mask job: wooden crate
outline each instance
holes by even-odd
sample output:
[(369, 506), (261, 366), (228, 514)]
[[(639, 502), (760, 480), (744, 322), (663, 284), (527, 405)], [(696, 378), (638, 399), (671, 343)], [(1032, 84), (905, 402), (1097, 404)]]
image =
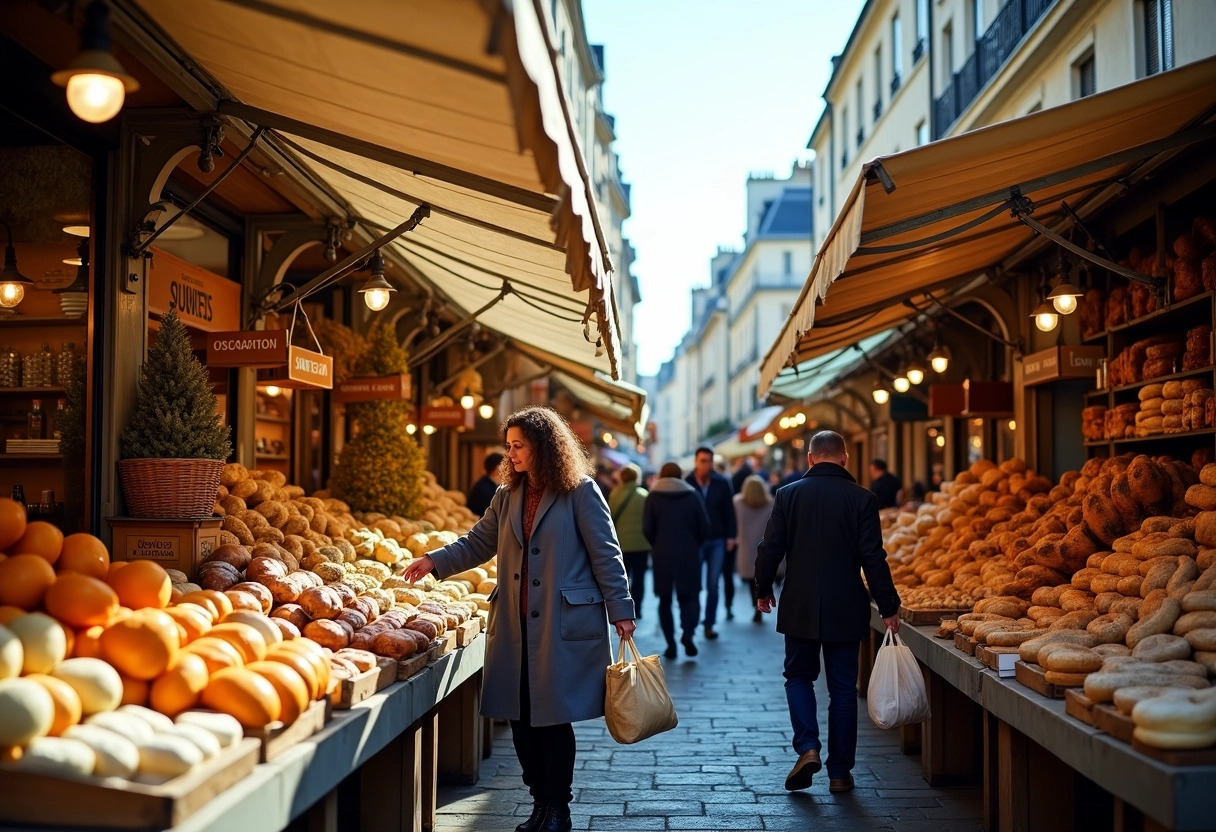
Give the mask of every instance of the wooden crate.
[(1020, 684), (1033, 690), (1048, 698), (1057, 699), (1063, 699), (1067, 688), (1046, 681), (1045, 676), (1046, 671), (1037, 664), (1031, 664), (1018, 660), (1015, 665), (1015, 678)]
[(977, 645), (975, 655), (980, 662), (991, 669), (995, 670), (1003, 679), (1014, 675), (1014, 666), (1018, 658), (1019, 648), (1015, 647), (990, 647), (986, 645)]
[(193, 579), (198, 566), (218, 547), (222, 522), (222, 518), (184, 520), (148, 519), (121, 517), (111, 517), (106, 519), (112, 530), (112, 559), (125, 561), (145, 559), (155, 561), (167, 569), (178, 569)]
[(378, 661), (378, 666), (362, 673), (352, 679), (343, 679), (332, 695), (330, 700), (335, 709), (348, 709), (353, 705), (363, 701), (397, 680), (397, 660), (381, 657)]
[(1113, 737), (1127, 743), (1132, 743), (1134, 727), (1134, 723), (1130, 715), (1123, 714), (1112, 704), (1094, 704), (1092, 709), (1093, 725), (1100, 730)]
[(1067, 714), (1091, 726), (1095, 725), (1093, 713), (1094, 703), (1086, 697), (1081, 689), (1068, 688), (1065, 692), (1065, 709)]
[(466, 647), (481, 631), (481, 619), (478, 617), (473, 617), (458, 626), (455, 631), (456, 633), (456, 647)]
[(911, 609), (900, 605), (898, 615), (900, 619), (914, 626), (937, 625), (944, 619), (956, 619), (959, 615), (969, 612), (971, 608), (963, 609), (942, 608), (938, 609)]
[(436, 638), (432, 643), (428, 652), (429, 658), (428, 664), (438, 660), (440, 657), (449, 653), (455, 648), (457, 636), (455, 630), (448, 630), (442, 635)]
[(159, 830), (177, 826), (220, 794), (250, 774), (258, 762), (260, 741), (246, 737), (235, 746), (181, 776), (162, 784), (152, 785), (111, 778), (77, 777), (58, 777), (0, 767), (0, 823), (49, 825), (95, 829)]
[(971, 637), (957, 631), (954, 636), (954, 643), (956, 648), (969, 655), (975, 655), (978, 645)]
[(395, 678), (399, 681), (403, 681), (408, 679), (420, 671), (427, 667), (430, 662), (429, 651), (419, 653), (397, 662), (397, 672)]
[(263, 763), (271, 761), (296, 744), (314, 734), (324, 727), (330, 716), (330, 699), (322, 699), (313, 702), (299, 717), (296, 721), (288, 725), (281, 722), (274, 722), (261, 729), (245, 729), (245, 737), (256, 739), (261, 743), (258, 761)]
[(1203, 749), (1162, 749), (1147, 745), (1133, 738), (1132, 747), (1137, 751), (1155, 760), (1171, 766), (1205, 766), (1216, 765), (1216, 746)]

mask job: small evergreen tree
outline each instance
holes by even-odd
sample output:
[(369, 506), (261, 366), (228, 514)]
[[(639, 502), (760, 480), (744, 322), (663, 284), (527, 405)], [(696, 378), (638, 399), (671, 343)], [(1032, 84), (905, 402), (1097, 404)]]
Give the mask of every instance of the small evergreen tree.
[(120, 455), (122, 459), (145, 458), (191, 458), (225, 460), (232, 454), (228, 428), (222, 424), (206, 369), (194, 356), (187, 331), (174, 310), (170, 310), (163, 318), (158, 335), (143, 365), (134, 406), (120, 439)]
[[(419, 516), (426, 460), (424, 452), (406, 430), (409, 414), (409, 403), (397, 400), (383, 400), (349, 404), (346, 411), (357, 426), (358, 433), (343, 448), (333, 474), (332, 483), (334, 496), (347, 502), (354, 510), (376, 512), (413, 518)], [(356, 376), (373, 377), (408, 372), (408, 354), (398, 343), (392, 327), (376, 323), (367, 336), (367, 348), (356, 365)]]

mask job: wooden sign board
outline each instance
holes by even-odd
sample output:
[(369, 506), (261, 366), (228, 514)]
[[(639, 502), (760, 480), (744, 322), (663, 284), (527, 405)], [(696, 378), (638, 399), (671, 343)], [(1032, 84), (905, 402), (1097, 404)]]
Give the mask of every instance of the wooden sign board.
[(473, 427), (473, 411), (463, 409), (457, 405), (441, 406), (432, 406), (428, 405), (421, 408), (420, 419), (421, 424), (427, 424), (437, 427)]
[(965, 380), (963, 384), (965, 399), (964, 416), (977, 416), (1004, 417), (1013, 413), (1013, 384), (1006, 382), (996, 382)]
[(1086, 346), (1057, 345), (1023, 357), (1023, 382), (1026, 387), (1061, 379), (1094, 379), (1099, 361), (1106, 357), (1104, 347)]
[(388, 376), (353, 378), (335, 385), (333, 399), (337, 402), (359, 402), (381, 400), (408, 400), (412, 395), (411, 377), (407, 372)]
[(269, 384), (297, 389), (333, 389), (333, 360), (331, 356), (294, 346), (289, 346), (286, 364), (258, 371), (258, 380), (259, 384)]
[(152, 247), (153, 256), (147, 268), (148, 281), (147, 296), (149, 311), (163, 316), (172, 307), (186, 326), (208, 332), (233, 330), (240, 326), (241, 288), (239, 283), (231, 281), (172, 255), (158, 248)]
[(931, 384), (929, 388), (929, 402), (928, 413), (931, 418), (942, 417), (961, 417), (965, 408), (966, 396), (962, 384)]
[(288, 334), (286, 330), (273, 329), (257, 331), (224, 331), (209, 333), (206, 340), (206, 362), (210, 367), (256, 367), (266, 368), (286, 365), (288, 352)]

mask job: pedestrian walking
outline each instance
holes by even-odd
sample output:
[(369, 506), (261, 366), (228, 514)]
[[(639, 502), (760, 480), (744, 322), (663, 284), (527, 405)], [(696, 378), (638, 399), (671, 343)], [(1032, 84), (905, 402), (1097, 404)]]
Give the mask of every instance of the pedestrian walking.
[(476, 515), (480, 516), (484, 514), (490, 503), (499, 484), (498, 471), (504, 458), (502, 453), (492, 452), (483, 459), (484, 474), (471, 488), (467, 496), (466, 506)]
[(821, 651), (829, 696), (827, 768), (831, 793), (852, 790), (857, 738), (857, 685), (859, 644), (868, 637), (871, 595), (888, 629), (897, 632), (899, 599), (883, 551), (876, 495), (856, 483), (845, 467), (848, 459), (843, 438), (833, 431), (822, 431), (812, 436), (808, 457), (809, 470), (799, 481), (778, 490), (758, 553), (756, 568), (757, 609), (766, 614), (774, 608), (773, 583), (780, 562), (788, 563), (777, 619), (777, 630), (785, 635), (785, 687), (798, 759), (785, 780), (786, 790), (807, 789), (821, 764), (814, 684), (819, 675)]
[(705, 638), (712, 640), (718, 637), (715, 628), (719, 594), (719, 584), (722, 578), (725, 559), (728, 551), (734, 553), (736, 533), (734, 509), (730, 481), (724, 476), (713, 469), (713, 451), (707, 447), (699, 447), (695, 453), (694, 471), (687, 476), (686, 482), (694, 488), (702, 499), (709, 522), (709, 533), (700, 547), (701, 559), (705, 567), (706, 604), (704, 622)]
[(629, 578), (630, 593), (633, 599), (637, 618), (642, 618), (642, 604), (645, 588), (645, 578), (648, 568), (650, 544), (643, 533), (643, 519), (644, 507), (648, 492), (639, 482), (641, 471), (638, 466), (630, 464), (622, 468), (619, 473), (620, 482), (609, 495), (609, 507), (623, 554), (625, 567)]
[(875, 494), (879, 509), (897, 507), (902, 486), (900, 479), (889, 471), (887, 462), (882, 459), (873, 459), (870, 465), (871, 482), (869, 488)]
[(771, 512), (773, 499), (765, 482), (759, 475), (752, 474), (743, 481), (741, 491), (733, 498), (738, 536), (736, 550), (738, 575), (749, 587), (754, 610), (753, 623), (761, 623), (762, 617), (756, 603), (755, 564), (758, 548)]
[(571, 829), (570, 807), (576, 747), (572, 722), (604, 716), (605, 667), (613, 661), (608, 622), (612, 622), (621, 638), (634, 633), (634, 606), (608, 506), (591, 475), (594, 471), (581, 444), (563, 418), (550, 408), (530, 407), (513, 413), (504, 424), (505, 457), (501, 477), (505, 487), (498, 489), (487, 511), (466, 536), (411, 562), (403, 574), (406, 581), (415, 582), (432, 572), (441, 579), (489, 560), (497, 551), (500, 582), (492, 597), (485, 655), (481, 714), (510, 720), (515, 750), (534, 803), (531, 815), (516, 832), (566, 832)]
[(667, 641), (665, 656), (670, 659), (677, 656), (671, 601), (674, 590), (679, 606), (682, 631), (681, 641), (688, 656), (696, 656), (698, 652), (694, 638), (699, 616), (699, 594), (701, 590), (701, 563), (700, 544), (709, 534), (709, 522), (702, 500), (693, 487), (681, 479), (682, 473), (677, 463), (669, 462), (663, 465), (644, 504), (643, 531), (651, 546), (654, 591), (658, 601), (660, 625)]

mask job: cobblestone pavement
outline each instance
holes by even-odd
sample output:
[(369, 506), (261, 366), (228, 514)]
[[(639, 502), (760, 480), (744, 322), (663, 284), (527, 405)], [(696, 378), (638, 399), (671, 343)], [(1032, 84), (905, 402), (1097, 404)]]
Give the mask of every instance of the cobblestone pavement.
[[(783, 640), (773, 629), (774, 616), (766, 616), (762, 625), (752, 623), (746, 589), (735, 595), (736, 620), (719, 623), (720, 638), (713, 642), (698, 638), (699, 656), (663, 662), (680, 721), (677, 729), (630, 747), (613, 742), (601, 720), (576, 724), (578, 747), (572, 813), (574, 829), (643, 831), (648, 830), (898, 830), (902, 832), (970, 832), (981, 829), (981, 796), (978, 788), (931, 789), (920, 775), (919, 758), (900, 754), (898, 732), (881, 732), (870, 723), (863, 700), (860, 704), (859, 742), (854, 792), (838, 795), (829, 794), (826, 770), (818, 773), (810, 790), (789, 794), (782, 785), (794, 758), (782, 678)], [(440, 787), (437, 832), (513, 830), (531, 811), (531, 799), (521, 783), (507, 725), (495, 726), (493, 756), (483, 761), (478, 785)], [(661, 653), (665, 646), (652, 598), (647, 600), (635, 639), (643, 653)], [(819, 701), (821, 726), (826, 730), (826, 691)]]

